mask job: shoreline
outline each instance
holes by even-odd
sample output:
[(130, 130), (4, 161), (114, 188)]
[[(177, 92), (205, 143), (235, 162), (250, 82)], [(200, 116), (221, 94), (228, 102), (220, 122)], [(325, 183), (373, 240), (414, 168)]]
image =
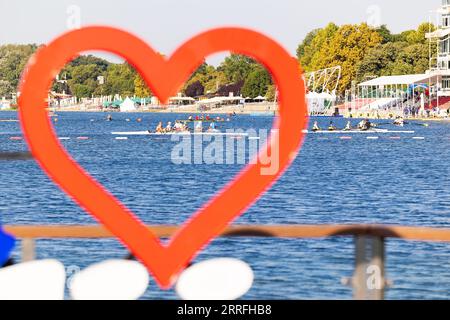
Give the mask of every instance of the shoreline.
[[(222, 108), (215, 110), (202, 111), (190, 109), (180, 109), (160, 110), (156, 109), (150, 110), (139, 110), (126, 112), (122, 112), (115, 110), (89, 109), (75, 108), (58, 108), (54, 109), (54, 112), (61, 113), (95, 113), (130, 114), (151, 113), (155, 114), (159, 113), (164, 114), (189, 114), (196, 115), (209, 114), (226, 115), (235, 113), (237, 115), (243, 115), (278, 116), (278, 108), (269, 107), (268, 109), (255, 109), (253, 108), (249, 110), (241, 107), (233, 107), (231, 108)], [(311, 115), (308, 117), (322, 117), (340, 119), (361, 119), (368, 118), (372, 120), (393, 120), (391, 117), (363, 117), (344, 115), (339, 117), (335, 117), (332, 115)], [(434, 122), (450, 122), (450, 118), (440, 118), (432, 117), (428, 118), (418, 117), (404, 117), (405, 120), (411, 121)], [(11, 109), (7, 110), (0, 110), (0, 112), (13, 112), (17, 113), (18, 109)]]

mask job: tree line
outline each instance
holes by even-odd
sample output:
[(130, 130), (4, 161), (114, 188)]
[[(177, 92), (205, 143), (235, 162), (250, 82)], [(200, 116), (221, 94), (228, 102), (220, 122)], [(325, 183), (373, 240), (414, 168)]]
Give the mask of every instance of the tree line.
[[(424, 22), (415, 30), (409, 30), (395, 35), (385, 26), (373, 28), (364, 23), (360, 24), (337, 26), (333, 22), (322, 28), (311, 31), (299, 45), (297, 51), (297, 58), (305, 72), (323, 69), (339, 65), (342, 66), (342, 77), (338, 90), (339, 95), (351, 88), (352, 81), (363, 81), (370, 77), (418, 73), (424, 73), (429, 68), (429, 44), (425, 38), (425, 33), (436, 30), (434, 26)], [(113, 95), (147, 97), (153, 95), (139, 74), (127, 63), (113, 63), (95, 56), (89, 55), (78, 57), (66, 65), (53, 84), (52, 91), (71, 94), (79, 98), (85, 97)], [(193, 97), (218, 95), (227, 96), (231, 93), (252, 98), (263, 96), (273, 101), (276, 94), (276, 88), (271, 76), (263, 66), (251, 58), (236, 54), (230, 54), (218, 67), (203, 63), (182, 88), (182, 92), (187, 96)], [(27, 45), (0, 45), (0, 96), (10, 97), (19, 84), (21, 73), (30, 57), (40, 46), (33, 44)], [(434, 43), (431, 51), (436, 52)]]
[[(65, 66), (53, 83), (51, 90), (58, 93), (65, 93), (73, 95), (79, 98), (97, 96), (119, 95), (124, 96), (151, 97), (152, 93), (138, 72), (127, 63), (112, 63), (102, 58), (91, 55), (84, 55), (76, 58)], [(236, 96), (242, 95), (246, 97), (254, 98), (258, 96), (266, 96), (273, 101), (275, 94), (275, 88), (271, 77), (265, 68), (252, 59), (241, 55), (233, 54), (227, 57), (217, 68), (204, 62), (181, 89), (186, 96), (195, 97), (211, 95), (228, 95), (232, 93)], [(21, 73), (30, 57), (38, 49), (38, 45), (6, 45), (0, 47), (0, 97), (10, 97), (15, 92), (20, 80)]]
[(429, 43), (425, 34), (436, 29), (434, 25), (427, 23), (423, 23), (415, 30), (409, 30), (395, 35), (384, 25), (378, 28), (371, 28), (366, 24), (337, 26), (333, 22), (323, 28), (314, 30), (308, 34), (297, 50), (297, 58), (306, 72), (323, 69), (340, 65), (342, 69), (342, 76), (337, 92), (342, 95), (347, 90), (351, 88), (352, 81), (361, 82), (374, 77), (420, 73), (424, 73), (429, 67), (430, 48), (432, 53), (436, 54), (436, 44), (432, 43), (431, 48)]

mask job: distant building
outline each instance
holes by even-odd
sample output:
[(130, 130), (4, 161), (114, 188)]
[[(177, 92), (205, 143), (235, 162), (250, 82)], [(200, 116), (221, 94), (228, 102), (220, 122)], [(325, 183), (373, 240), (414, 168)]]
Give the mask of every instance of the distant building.
[(431, 44), (436, 43), (438, 51), (430, 50), (430, 69), (423, 74), (398, 75), (394, 76), (385, 76), (369, 80), (358, 84), (356, 97), (357, 95), (358, 99), (352, 99), (351, 103), (346, 103), (345, 109), (352, 110), (392, 110), (396, 109), (406, 115), (424, 115), (426, 110), (431, 111), (435, 111), (435, 115), (445, 115), (450, 106), (450, 0), (442, 0), (442, 4), (441, 8), (437, 10), (439, 21), (436, 31), (427, 33), (426, 37), (430, 42), (430, 49), (434, 47)]
[(442, 0), (442, 7), (438, 10), (439, 18), (439, 24), (438, 28), (435, 32), (429, 33), (425, 36), (432, 41), (437, 41), (438, 46), (437, 59), (437, 64), (428, 72), (431, 74), (439, 78), (438, 92), (438, 96), (445, 97), (450, 97), (450, 0)]

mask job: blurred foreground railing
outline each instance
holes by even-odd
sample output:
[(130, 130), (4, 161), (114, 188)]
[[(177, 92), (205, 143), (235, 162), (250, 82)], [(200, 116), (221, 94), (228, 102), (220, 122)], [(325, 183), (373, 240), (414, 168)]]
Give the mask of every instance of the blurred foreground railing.
[[(355, 269), (353, 277), (347, 283), (353, 287), (353, 295), (355, 299), (384, 299), (384, 293), (387, 282), (385, 278), (385, 238), (396, 238), (405, 240), (422, 241), (450, 242), (450, 229), (444, 229), (413, 227), (373, 225), (274, 225), (270, 226), (252, 225), (230, 226), (220, 237), (254, 237), (277, 238), (323, 238), (341, 236), (353, 236), (355, 240)], [(58, 239), (65, 238), (80, 239), (113, 238), (112, 234), (102, 226), (5, 226), (5, 230), (22, 240), (22, 261), (29, 261), (35, 259), (35, 239)], [(160, 238), (173, 236), (179, 226), (147, 226)]]

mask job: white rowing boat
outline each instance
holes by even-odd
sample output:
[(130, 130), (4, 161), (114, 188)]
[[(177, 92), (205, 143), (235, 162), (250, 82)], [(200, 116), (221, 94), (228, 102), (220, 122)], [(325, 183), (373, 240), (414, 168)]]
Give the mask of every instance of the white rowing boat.
[(197, 132), (193, 133), (189, 132), (181, 132), (161, 133), (157, 133), (145, 131), (131, 131), (129, 132), (112, 132), (112, 135), (127, 136), (140, 136), (144, 135), (155, 136), (170, 136), (177, 135), (184, 136), (189, 135), (189, 136), (193, 135), (214, 136), (229, 136), (246, 137), (250, 134), (246, 133), (239, 133), (225, 132), (227, 133), (219, 132)]
[(370, 130), (365, 131), (359, 130), (343, 130), (327, 131), (329, 130), (314, 131), (304, 130), (303, 133), (312, 134), (388, 134), (392, 133), (403, 134), (413, 134), (416, 132), (414, 131), (406, 131), (408, 130), (400, 131), (395, 130), (379, 129), (372, 129)]

